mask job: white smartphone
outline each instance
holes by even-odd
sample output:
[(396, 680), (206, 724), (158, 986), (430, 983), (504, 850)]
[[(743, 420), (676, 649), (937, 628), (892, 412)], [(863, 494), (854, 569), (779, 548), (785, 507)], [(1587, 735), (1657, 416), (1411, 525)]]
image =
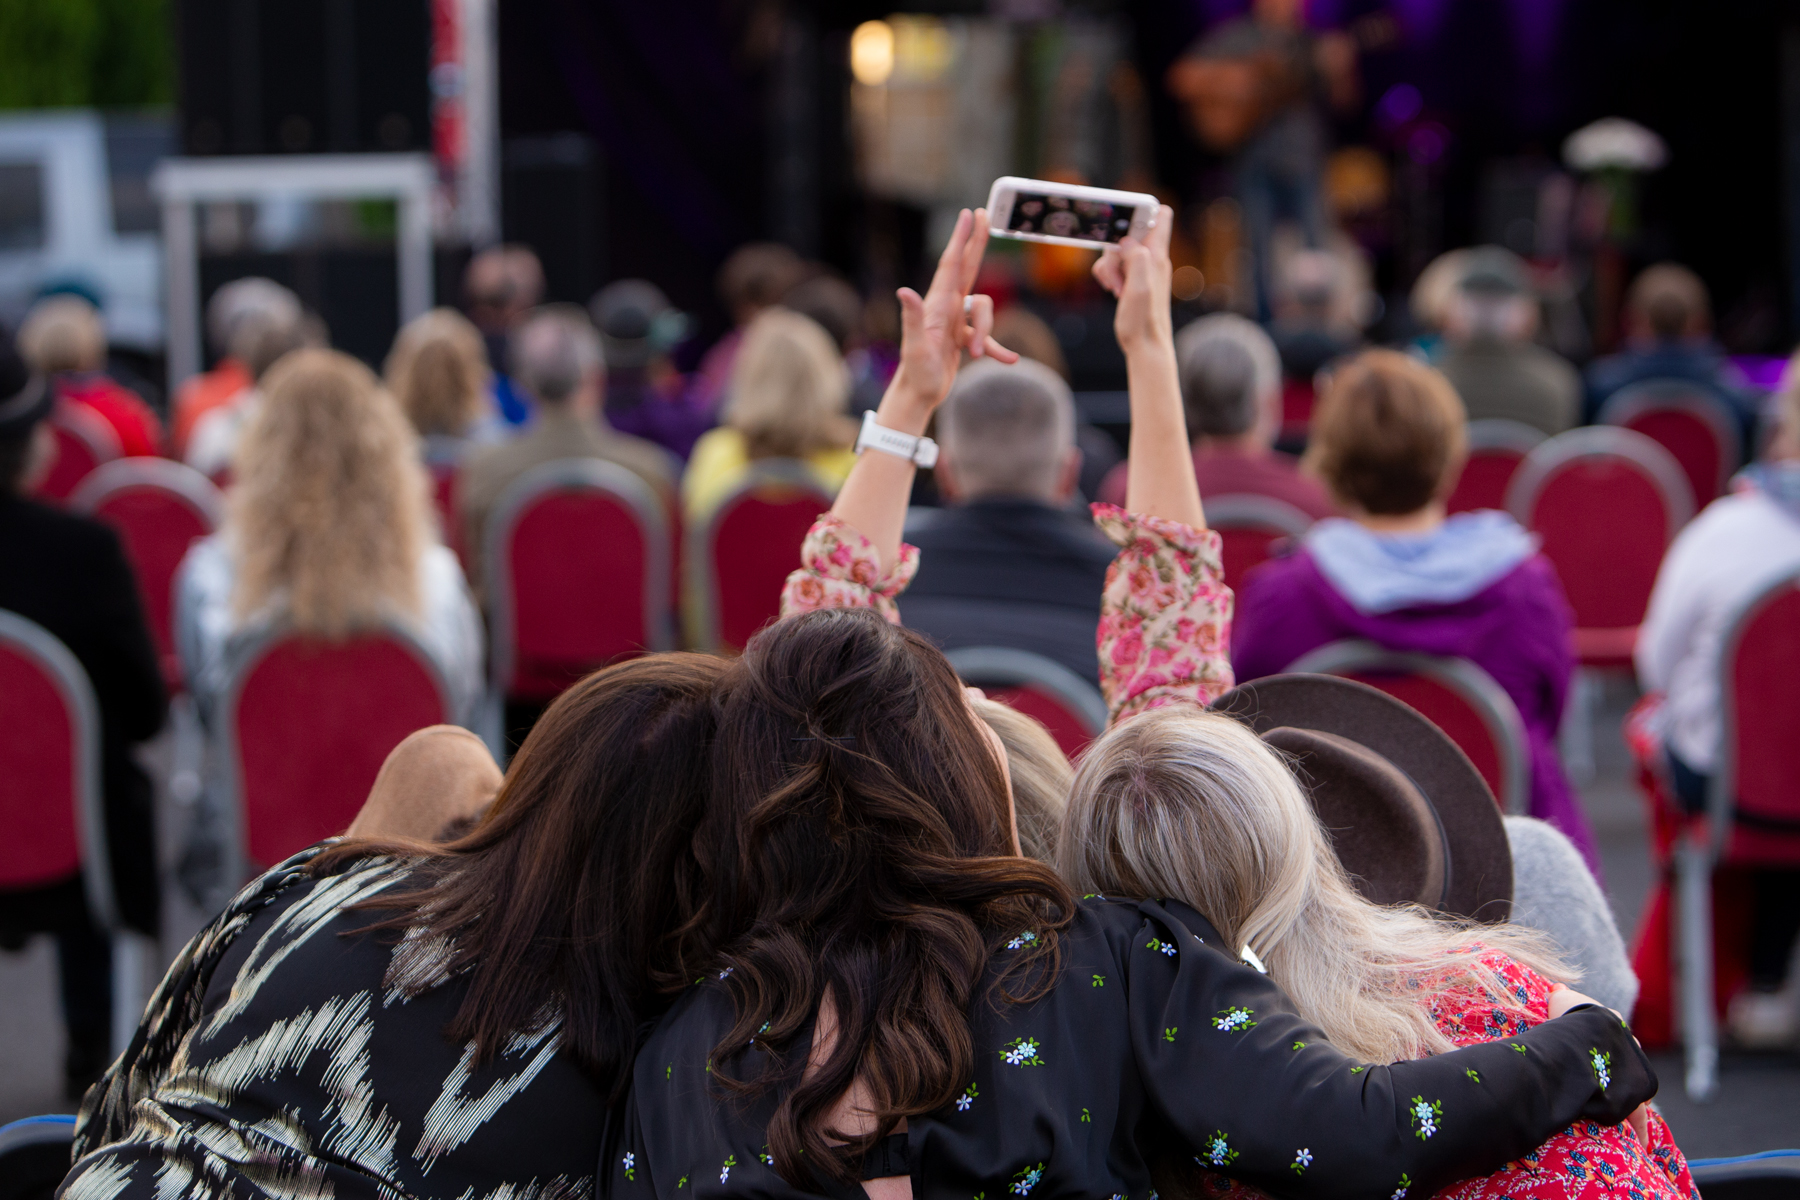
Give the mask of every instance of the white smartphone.
[(1159, 202), (1153, 195), (1009, 176), (995, 180), (986, 206), (992, 236), (1094, 249), (1114, 245), (1127, 236), (1141, 237), (1155, 225)]

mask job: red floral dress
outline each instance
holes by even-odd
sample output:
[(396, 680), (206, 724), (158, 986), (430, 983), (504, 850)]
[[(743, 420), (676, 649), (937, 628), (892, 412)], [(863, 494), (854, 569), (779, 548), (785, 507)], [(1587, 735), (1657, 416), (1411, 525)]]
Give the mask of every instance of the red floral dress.
[[(1600, 1200), (1700, 1200), (1686, 1161), (1663, 1118), (1652, 1110), (1648, 1122), (1649, 1145), (1641, 1145), (1627, 1123), (1608, 1127), (1585, 1121), (1569, 1127), (1537, 1149), (1485, 1177), (1469, 1180), (1437, 1193), (1438, 1200)], [(1429, 1011), (1439, 1027), (1458, 1047), (1515, 1036), (1548, 1019), (1552, 982), (1501, 954), (1490, 954), (1483, 959), (1527, 1010), (1525, 1015), (1496, 1006), (1491, 994), (1466, 987), (1440, 992), (1428, 998)], [(1203, 1193), (1232, 1200), (1259, 1200), (1266, 1194), (1219, 1175), (1207, 1175)], [(1593, 1064), (1598, 1075), (1610, 1069), (1604, 1059)]]

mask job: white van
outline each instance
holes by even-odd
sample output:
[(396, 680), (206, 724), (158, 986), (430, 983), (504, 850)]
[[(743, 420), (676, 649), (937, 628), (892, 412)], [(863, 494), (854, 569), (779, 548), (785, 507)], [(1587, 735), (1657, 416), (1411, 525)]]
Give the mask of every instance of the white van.
[(0, 114), (0, 322), (13, 329), (44, 285), (75, 282), (102, 296), (110, 343), (120, 348), (158, 355), (165, 344), (159, 211), (147, 184), (152, 167), (176, 148), (173, 116), (160, 112), (104, 112), (68, 108)]

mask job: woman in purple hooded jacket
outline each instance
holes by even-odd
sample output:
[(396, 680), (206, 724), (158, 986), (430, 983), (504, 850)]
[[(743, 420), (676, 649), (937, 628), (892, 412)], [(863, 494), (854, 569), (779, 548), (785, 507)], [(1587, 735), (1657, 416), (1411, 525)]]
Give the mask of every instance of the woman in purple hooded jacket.
[(1238, 593), (1231, 662), (1240, 681), (1280, 672), (1306, 653), (1337, 639), (1366, 639), (1391, 650), (1468, 658), (1489, 673), (1515, 702), (1527, 732), (1531, 764), (1530, 814), (1550, 821), (1571, 838), (1598, 876), (1598, 861), (1591, 831), (1557, 755), (1555, 741), (1575, 663), (1570, 641), (1572, 613), (1551, 563), (1537, 552), (1537, 540), (1502, 512), (1482, 511), (1446, 516), (1444, 503), (1466, 456), (1466, 417), (1455, 391), (1439, 372), (1397, 352), (1367, 351), (1333, 373), (1316, 410), (1307, 462), (1350, 517), (1318, 521), (1295, 551), (1250, 571)]

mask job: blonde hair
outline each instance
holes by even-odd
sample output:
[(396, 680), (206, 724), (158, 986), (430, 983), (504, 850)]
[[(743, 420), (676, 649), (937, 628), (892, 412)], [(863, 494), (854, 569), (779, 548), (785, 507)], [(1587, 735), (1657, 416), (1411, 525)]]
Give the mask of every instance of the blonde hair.
[(1400, 352), (1376, 349), (1362, 352), (1331, 373), (1315, 411), (1305, 463), (1344, 507), (1372, 514), (1405, 514), (1415, 512), (1452, 489), (1467, 455), (1467, 417), (1458, 394), (1443, 373)]
[(1075, 771), (1048, 729), (1035, 719), (1000, 702), (985, 698), (971, 701), (974, 712), (997, 734), (1005, 750), (1011, 783), (1017, 832), (1023, 855), (1054, 866), (1056, 845)]
[(408, 322), (397, 335), (383, 368), (386, 386), (420, 434), (461, 435), (480, 417), (490, 374), (484, 342), (474, 325), (454, 309), (436, 308)]
[(1075, 778), (1058, 850), (1058, 868), (1074, 890), (1126, 897), (1180, 899), (1206, 916), (1233, 949), (1253, 948), (1301, 1016), (1320, 1027), (1338, 1049), (1372, 1063), (1394, 1062), (1454, 1048), (1420, 1001), (1429, 994), (1460, 985), (1484, 989), (1496, 1008), (1520, 1013), (1520, 1003), (1481, 960), (1487, 953), (1501, 952), (1554, 980), (1573, 977), (1539, 935), (1514, 925), (1478, 926), (1434, 917), (1419, 906), (1379, 907), (1358, 896), (1293, 774), (1279, 755), (1245, 726), (1230, 718), (1186, 706), (1154, 710), (1108, 731), (1085, 752)]
[(852, 382), (840, 354), (823, 328), (810, 318), (785, 310), (771, 309), (756, 317), (746, 329), (731, 375), (731, 395), (723, 414), (725, 423), (743, 435), (750, 459), (805, 456), (821, 449), (847, 447), (853, 440), (854, 431), (845, 413)]
[(395, 615), (417, 616), (421, 609), (417, 569), (428, 542), (427, 480), (419, 461), (417, 439), (398, 406), (367, 367), (341, 352), (304, 348), (287, 355), (266, 375), (262, 405), (246, 430), (235, 457), (225, 528), (240, 564), (232, 600), (233, 612), (241, 621), (273, 601), (281, 601), (295, 630), (335, 638)]
[(20, 329), (17, 341), (21, 355), (33, 369), (47, 374), (98, 369), (105, 363), (106, 337), (100, 314), (88, 301), (72, 295), (56, 295), (44, 299), (33, 307)]

